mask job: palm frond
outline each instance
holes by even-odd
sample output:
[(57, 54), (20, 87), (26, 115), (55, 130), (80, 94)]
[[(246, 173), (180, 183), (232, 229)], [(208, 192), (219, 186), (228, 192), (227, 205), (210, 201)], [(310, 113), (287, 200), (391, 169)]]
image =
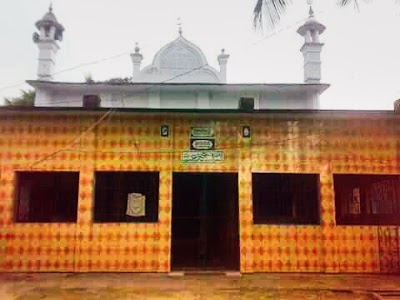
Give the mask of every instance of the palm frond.
[(289, 4), (291, 4), (291, 0), (257, 0), (255, 7), (253, 11), (254, 19), (253, 21), (256, 28), (262, 28), (265, 23), (269, 28), (274, 28), (280, 20), (282, 16), (285, 12)]
[[(359, 0), (337, 0), (337, 4), (340, 6), (346, 6), (351, 4), (352, 2), (354, 6), (358, 11), (359, 9)], [(372, 0), (363, 0), (363, 2), (368, 3), (374, 1)], [(400, 2), (399, 0), (395, 0), (395, 2)]]
[(351, 4), (352, 2), (354, 6), (358, 11), (359, 9), (359, 5), (358, 0), (337, 0), (337, 4), (340, 6), (347, 6)]
[[(274, 29), (281, 19), (285, 12), (287, 8), (291, 3), (291, 0), (257, 0), (253, 12), (254, 20), (253, 18), (254, 28), (263, 28), (265, 24), (269, 29)], [(360, 0), (335, 0), (339, 6), (348, 6), (353, 4), (356, 9), (359, 10), (359, 6)], [(367, 3), (374, 0), (361, 0)], [(395, 2), (400, 3), (400, 0), (394, 0)]]

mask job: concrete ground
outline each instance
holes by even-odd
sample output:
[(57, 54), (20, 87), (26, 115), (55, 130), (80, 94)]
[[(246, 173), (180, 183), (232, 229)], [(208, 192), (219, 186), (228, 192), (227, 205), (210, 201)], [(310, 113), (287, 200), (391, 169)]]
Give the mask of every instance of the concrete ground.
[(324, 299), (329, 300), (338, 299), (342, 300), (353, 299), (400, 299), (400, 276), (374, 275), (344, 275), (308, 274), (279, 274), (275, 273), (226, 276), (222, 274), (196, 274), (181, 276), (172, 276), (168, 274), (101, 273), (77, 273), (73, 274), (63, 273), (0, 273), (0, 299), (25, 299), (29, 300), (44, 299), (155, 299), (271, 299)]

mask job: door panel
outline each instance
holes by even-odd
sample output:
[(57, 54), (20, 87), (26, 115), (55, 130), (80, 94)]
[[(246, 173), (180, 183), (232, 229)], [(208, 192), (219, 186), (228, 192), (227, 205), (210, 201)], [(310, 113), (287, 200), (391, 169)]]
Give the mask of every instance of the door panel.
[(214, 269), (235, 270), (239, 268), (238, 209), (238, 197), (237, 174), (231, 173), (174, 173), (173, 178), (172, 247), (171, 251), (172, 268), (176, 270), (191, 269)]

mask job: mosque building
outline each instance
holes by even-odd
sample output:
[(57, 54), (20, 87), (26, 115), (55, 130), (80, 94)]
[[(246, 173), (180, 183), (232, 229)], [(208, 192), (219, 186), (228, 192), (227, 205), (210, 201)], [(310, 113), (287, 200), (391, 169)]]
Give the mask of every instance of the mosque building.
[(305, 40), (301, 50), (304, 57), (304, 82), (285, 84), (229, 84), (228, 71), (229, 55), (223, 49), (218, 57), (219, 69), (210, 65), (201, 49), (185, 37), (180, 27), (176, 39), (161, 48), (148, 66), (142, 66), (143, 55), (137, 44), (132, 55), (132, 79), (97, 82), (55, 82), (55, 64), (64, 29), (51, 9), (36, 23), (37, 31), (32, 37), (39, 49), (38, 78), (27, 82), (37, 91), (33, 107), (1, 107), (0, 116), (0, 272), (166, 272), (207, 271), (251, 273), (256, 272), (395, 273), (400, 271), (399, 229), (400, 215), (399, 115), (392, 111), (319, 111), (319, 96), (330, 86), (321, 82), (321, 35), (326, 27), (317, 21), (311, 7), (308, 19), (297, 31)]

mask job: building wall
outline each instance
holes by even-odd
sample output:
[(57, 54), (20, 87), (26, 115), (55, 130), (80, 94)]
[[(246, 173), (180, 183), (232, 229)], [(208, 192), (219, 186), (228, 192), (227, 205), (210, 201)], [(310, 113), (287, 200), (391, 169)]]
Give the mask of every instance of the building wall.
[[(305, 93), (290, 93), (284, 94), (278, 91), (275, 92), (263, 93), (259, 96), (259, 109), (270, 109), (274, 110), (279, 109), (319, 109), (319, 104), (318, 95), (311, 93), (308, 95)], [(315, 97), (316, 99), (312, 98)]]
[(83, 95), (78, 92), (64, 92), (50, 91), (45, 89), (37, 88), (36, 91), (35, 102), (35, 106), (48, 107), (54, 106), (63, 107), (82, 107), (83, 103)]
[[(240, 118), (231, 114), (206, 116), (197, 114), (175, 115), (125, 114), (108, 112), (103, 115), (67, 113), (24, 113), (4, 114), (0, 119), (0, 271), (139, 271), (170, 272), (171, 215), (172, 209), (172, 172), (238, 172), (239, 182), (240, 271), (245, 273), (254, 272), (391, 272), (390, 265), (398, 264), (398, 255), (393, 255), (394, 247), (399, 244), (398, 236), (399, 226), (336, 226), (335, 221), (335, 207), (333, 181), (333, 173), (380, 174), (399, 174), (398, 156), (399, 120), (395, 115), (329, 113), (278, 113), (247, 115)], [(320, 173), (321, 225), (253, 225), (251, 172)], [(94, 172), (98, 170), (160, 171), (159, 200), (159, 223), (123, 223), (93, 224)], [(80, 171), (79, 185), (78, 218), (76, 224), (56, 223), (17, 223), (13, 221), (15, 181), (15, 171), (27, 170)], [(189, 149), (189, 127), (205, 125), (214, 127), (218, 150), (224, 150), (224, 161), (219, 163), (187, 164), (181, 163), (181, 152)], [(241, 138), (242, 125), (251, 125), (252, 135), (251, 139)], [(160, 137), (161, 124), (169, 124), (172, 134), (167, 138)]]
[[(98, 94), (101, 99), (100, 106), (108, 108), (113, 107), (128, 108), (166, 108), (189, 109), (237, 109), (239, 105), (239, 100), (241, 97), (254, 98), (255, 102), (255, 109), (269, 109), (273, 110), (288, 109), (319, 109), (319, 96), (317, 92), (311, 90), (307, 92), (303, 91), (294, 91), (288, 92), (276, 90), (272, 91), (257, 91), (243, 90), (235, 92), (231, 91), (212, 91), (206, 90), (176, 91), (169, 90), (160, 92), (157, 86), (150, 86), (142, 92), (124, 92), (118, 91), (114, 92), (110, 89), (106, 88), (102, 90), (90, 89), (90, 85), (86, 85), (87, 91), (66, 90), (62, 91), (56, 90), (52, 91), (44, 88), (36, 88), (35, 106), (48, 107), (83, 107), (83, 96), (90, 94)], [(93, 89), (97, 86), (93, 84)]]

